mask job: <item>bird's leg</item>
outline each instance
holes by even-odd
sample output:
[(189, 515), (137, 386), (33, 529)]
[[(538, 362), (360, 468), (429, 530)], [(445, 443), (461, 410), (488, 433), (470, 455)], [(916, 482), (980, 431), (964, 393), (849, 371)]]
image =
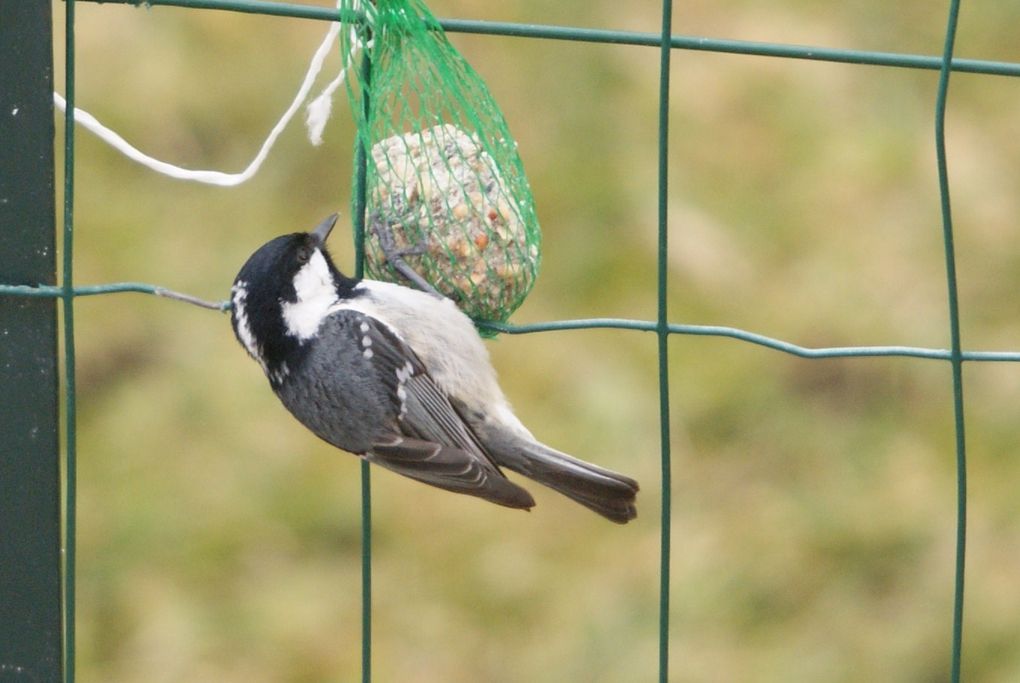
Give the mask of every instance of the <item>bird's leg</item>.
[(407, 263), (403, 257), (410, 255), (419, 255), (425, 252), (425, 245), (421, 243), (401, 249), (396, 246), (391, 229), (384, 220), (373, 220), (372, 229), (378, 238), (380, 247), (388, 263), (399, 273), (421, 290), (438, 298), (445, 298), (436, 289), (412, 268)]

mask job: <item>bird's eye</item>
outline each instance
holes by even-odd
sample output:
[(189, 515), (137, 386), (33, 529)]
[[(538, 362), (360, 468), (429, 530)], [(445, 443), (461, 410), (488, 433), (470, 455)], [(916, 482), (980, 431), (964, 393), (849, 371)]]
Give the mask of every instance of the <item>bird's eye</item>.
[(299, 262), (303, 264), (308, 262), (312, 255), (313, 251), (311, 247), (307, 245), (303, 245), (297, 250), (296, 256)]

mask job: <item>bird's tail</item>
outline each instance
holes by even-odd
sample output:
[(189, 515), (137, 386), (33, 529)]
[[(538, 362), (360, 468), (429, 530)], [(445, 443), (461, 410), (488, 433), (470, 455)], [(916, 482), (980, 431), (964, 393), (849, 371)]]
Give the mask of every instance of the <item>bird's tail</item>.
[(636, 517), (636, 496), (639, 486), (635, 480), (607, 469), (591, 464), (555, 450), (535, 441), (511, 439), (488, 443), (498, 464), (551, 488), (616, 523), (623, 524)]

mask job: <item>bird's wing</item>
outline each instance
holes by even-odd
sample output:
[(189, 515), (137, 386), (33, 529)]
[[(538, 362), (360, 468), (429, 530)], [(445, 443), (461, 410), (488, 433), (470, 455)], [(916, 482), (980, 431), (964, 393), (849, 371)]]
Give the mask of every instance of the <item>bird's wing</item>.
[(364, 360), (372, 369), (385, 390), (392, 420), (375, 438), (365, 455), (366, 459), (401, 474), (441, 488), (480, 497), (510, 507), (529, 508), (535, 505), (531, 495), (524, 489), (509, 481), (498, 468), (476, 436), (431, 377), (417, 354), (384, 322), (365, 313), (340, 309), (335, 315), (352, 316), (348, 329), (354, 332)]

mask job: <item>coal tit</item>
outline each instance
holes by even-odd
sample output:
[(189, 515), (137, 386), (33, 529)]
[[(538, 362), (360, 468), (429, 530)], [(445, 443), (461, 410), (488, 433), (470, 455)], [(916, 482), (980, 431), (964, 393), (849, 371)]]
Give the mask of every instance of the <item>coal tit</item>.
[(625, 523), (636, 516), (635, 498), (639, 486), (633, 479), (563, 454), (538, 442), (516, 417), (500, 389), (486, 349), (469, 318), (459, 311), (452, 301), (400, 285), (345, 276), (335, 266), (324, 244), (337, 219), (333, 214), (312, 231), (279, 236), (262, 246), (249, 258), (233, 282), (231, 322), (238, 341), (261, 366), (280, 401), (303, 425), (328, 443), (402, 475), (451, 491), (472, 495), (507, 507), (529, 509), (535, 504), (528, 491), (507, 479), (501, 466), (554, 489), (616, 523)]

